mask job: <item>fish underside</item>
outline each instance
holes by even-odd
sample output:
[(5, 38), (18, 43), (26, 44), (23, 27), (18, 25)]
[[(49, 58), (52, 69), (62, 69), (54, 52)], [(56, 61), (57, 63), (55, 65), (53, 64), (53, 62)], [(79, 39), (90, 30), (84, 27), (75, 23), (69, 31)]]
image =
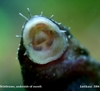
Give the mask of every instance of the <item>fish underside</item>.
[(89, 54), (89, 53), (86, 48), (82, 45), (73, 37), (68, 28), (67, 28), (60, 23), (57, 22), (52, 19), (52, 18), (53, 17), (47, 18), (41, 14), (42, 15), (36, 15), (32, 16), (29, 10), (30, 18), (28, 19), (24, 16), (22, 14), (20, 15), (26, 19), (26, 21), (23, 27), (22, 26), (22, 31), (20, 39), (20, 44), (18, 50), (18, 59), (20, 64), (23, 81), (23, 84), (28, 87), (24, 88), (28, 91), (50, 91), (54, 90), (65, 91), (100, 91), (100, 63), (94, 60)]

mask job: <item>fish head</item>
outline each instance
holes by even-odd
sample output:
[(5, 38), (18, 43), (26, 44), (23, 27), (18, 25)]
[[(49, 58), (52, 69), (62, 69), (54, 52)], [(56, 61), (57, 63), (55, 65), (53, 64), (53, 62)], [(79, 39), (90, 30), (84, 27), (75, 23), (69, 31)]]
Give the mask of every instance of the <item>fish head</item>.
[[(44, 17), (46, 16), (39, 15), (31, 16), (28, 20), (25, 16), (21, 15), (22, 16), (26, 19), (26, 22), (22, 28), (21, 39), (20, 44), (18, 50), (18, 58), (21, 65), (22, 74), (23, 76), (25, 86), (26, 85), (35, 85), (40, 84), (46, 86), (50, 86), (53, 84), (54, 87), (56, 82), (56, 84), (60, 84), (59, 87), (62, 83), (60, 82), (67, 82), (71, 76), (78, 74), (76, 73), (75, 74), (75, 69), (81, 69), (81, 68), (86, 60), (88, 60), (88, 53), (86, 49), (73, 37), (68, 28), (67, 28), (61, 24), (50, 18)], [(80, 75), (80, 74), (77, 75), (81, 76)], [(65, 80), (66, 78), (67, 80), (67, 81)], [(49, 85), (47, 84), (48, 82), (49, 84)], [(85, 68), (84, 66), (83, 68)], [(83, 73), (82, 71), (81, 73)]]
[(68, 40), (65, 33), (66, 32), (68, 31), (65, 29), (62, 30), (57, 24), (59, 24), (45, 17), (36, 15), (32, 17), (25, 23), (23, 30), (22, 36), (23, 44), (25, 47), (26, 51), (25, 51), (26, 53), (33, 62), (39, 64), (45, 64), (49, 62), (53, 61), (59, 58), (60, 58), (60, 57), (64, 52), (68, 46), (69, 44), (68, 45)]

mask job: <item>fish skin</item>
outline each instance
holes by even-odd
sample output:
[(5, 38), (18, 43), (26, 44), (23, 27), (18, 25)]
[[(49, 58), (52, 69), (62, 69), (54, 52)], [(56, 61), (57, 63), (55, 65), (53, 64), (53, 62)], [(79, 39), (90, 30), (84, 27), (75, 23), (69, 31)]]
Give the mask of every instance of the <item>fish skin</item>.
[[(58, 26), (60, 30), (66, 30), (65, 34), (68, 39), (69, 46), (67, 47), (65, 52), (63, 54), (59, 59), (53, 61), (46, 64), (37, 64), (31, 61), (29, 57), (28, 56), (28, 52), (27, 55), (25, 55), (23, 54), (27, 51), (26, 50), (23, 44), (23, 40), (21, 36), (21, 39), (20, 44), (18, 52), (18, 57), (21, 68), (22, 75), (23, 79), (23, 83), (24, 85), (33, 86), (43, 86), (40, 88), (26, 88), (27, 91), (45, 91), (58, 90), (59, 88), (59, 91), (100, 91), (100, 88), (92, 88), (94, 87), (87, 89), (89, 88), (80, 88), (80, 85), (92, 85), (90, 86), (99, 85), (100, 87), (100, 63), (94, 60), (89, 54), (89, 53), (86, 48), (85, 48), (73, 37), (68, 29), (64, 26), (59, 24), (53, 20), (49, 19)], [(67, 37), (70, 36), (70, 38)], [(23, 35), (23, 30), (22, 33)]]

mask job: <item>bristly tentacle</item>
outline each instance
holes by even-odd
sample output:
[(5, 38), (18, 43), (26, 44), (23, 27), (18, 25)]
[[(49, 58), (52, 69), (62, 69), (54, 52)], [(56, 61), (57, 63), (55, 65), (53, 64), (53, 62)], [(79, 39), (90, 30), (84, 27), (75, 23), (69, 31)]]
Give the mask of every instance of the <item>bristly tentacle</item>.
[(24, 19), (28, 21), (28, 18), (26, 17), (21, 13), (18, 14), (24, 18)]
[(61, 30), (60, 32), (65, 33), (66, 31), (65, 30)]
[(55, 16), (53, 15), (51, 15), (50, 18), (51, 19)]
[(41, 12), (40, 16), (44, 15), (43, 14), (43, 12)]
[(31, 18), (32, 16), (32, 15), (29, 8), (27, 8), (28, 12), (30, 16)]
[(17, 38), (21, 38), (23, 36), (19, 35), (16, 35)]

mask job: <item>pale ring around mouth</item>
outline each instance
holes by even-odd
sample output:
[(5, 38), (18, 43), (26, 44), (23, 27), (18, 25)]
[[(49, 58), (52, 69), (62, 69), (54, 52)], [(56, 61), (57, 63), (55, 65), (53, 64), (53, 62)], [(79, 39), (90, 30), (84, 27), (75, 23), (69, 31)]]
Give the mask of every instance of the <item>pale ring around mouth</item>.
[(26, 53), (29, 58), (35, 63), (40, 64), (45, 64), (49, 62), (53, 61), (57, 59), (63, 54), (66, 49), (68, 45), (68, 41), (66, 36), (64, 32), (61, 31), (67, 31), (65, 30), (60, 30), (58, 26), (50, 20), (49, 19), (44, 17), (37, 16), (31, 19), (26, 23), (24, 28), (23, 31), (23, 45), (24, 45), (26, 49)]

